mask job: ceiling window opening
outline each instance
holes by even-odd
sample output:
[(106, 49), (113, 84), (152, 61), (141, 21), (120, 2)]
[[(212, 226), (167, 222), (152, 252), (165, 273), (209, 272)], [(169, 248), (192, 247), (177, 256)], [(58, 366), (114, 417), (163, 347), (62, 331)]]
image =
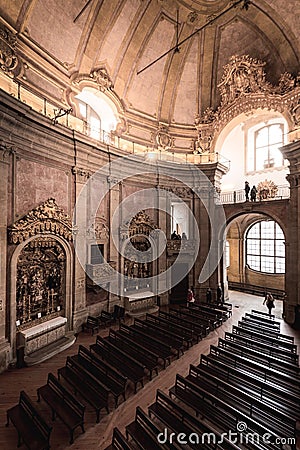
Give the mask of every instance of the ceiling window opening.
[(279, 225), (274, 221), (260, 221), (250, 227), (246, 236), (246, 264), (250, 268), (259, 272), (277, 274), (285, 274), (285, 240), (283, 232)]

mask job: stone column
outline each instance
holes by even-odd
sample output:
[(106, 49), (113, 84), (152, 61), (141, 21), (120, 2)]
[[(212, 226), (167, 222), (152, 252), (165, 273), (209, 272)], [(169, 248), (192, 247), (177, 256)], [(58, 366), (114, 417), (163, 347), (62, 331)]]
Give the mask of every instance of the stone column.
[(290, 184), (290, 198), (288, 223), (286, 241), (286, 277), (285, 282), (286, 298), (284, 303), (283, 314), (284, 319), (290, 324), (295, 323), (295, 316), (297, 305), (299, 308), (300, 302), (300, 280), (299, 276), (300, 272), (300, 142), (299, 140), (280, 148), (285, 158), (289, 160), (290, 166), (290, 174), (286, 177)]
[[(209, 253), (211, 245), (214, 245), (211, 250), (216, 257), (221, 257), (224, 245), (223, 236), (226, 224), (221, 218), (225, 219), (225, 215), (222, 214), (222, 206), (218, 201), (218, 193), (220, 189), (220, 183), (221, 177), (229, 170), (225, 166), (219, 163), (212, 164), (203, 164), (198, 167), (206, 176), (210, 182), (207, 186), (203, 186), (198, 189), (199, 195), (195, 196), (194, 207), (194, 212), (198, 225), (201, 240), (199, 252), (195, 266), (195, 286), (199, 293), (199, 297), (201, 301), (205, 301), (205, 294), (208, 287), (212, 288), (213, 296), (213, 301), (216, 297), (216, 290), (219, 283), (222, 285), (223, 291), (227, 284), (227, 279), (224, 286), (222, 263), (222, 258), (216, 268), (210, 267), (210, 277), (203, 283), (199, 287), (198, 278)], [(216, 224), (219, 231), (217, 238), (212, 242), (211, 224)], [(202, 197), (208, 206), (208, 211), (201, 199)]]

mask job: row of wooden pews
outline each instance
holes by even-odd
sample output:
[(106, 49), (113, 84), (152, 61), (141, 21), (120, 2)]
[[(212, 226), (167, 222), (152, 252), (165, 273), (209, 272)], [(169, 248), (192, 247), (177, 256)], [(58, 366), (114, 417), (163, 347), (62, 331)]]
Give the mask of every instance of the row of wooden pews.
[[(103, 410), (108, 414), (112, 408), (117, 408), (120, 399), (126, 400), (125, 394), (128, 384), (132, 383), (136, 394), (138, 386), (143, 387), (147, 377), (151, 380), (154, 374), (158, 375), (160, 369), (164, 369), (174, 358), (178, 358), (188, 349), (230, 316), (225, 311), (203, 305), (196, 305), (191, 308), (182, 308), (167, 313), (160, 311), (158, 315), (147, 314), (145, 320), (135, 319), (133, 325), (129, 326), (122, 322), (124, 316), (119, 307), (115, 309), (115, 316), (108, 317), (106, 312), (102, 315), (105, 325), (115, 323), (119, 320), (119, 330), (110, 329), (106, 337), (97, 336), (94, 344), (88, 349), (80, 344), (77, 355), (67, 357), (65, 366), (58, 369), (57, 376), (49, 372), (47, 382), (37, 390), (38, 401), (44, 401), (50, 408), (53, 421), (57, 416), (70, 431), (70, 443), (73, 443), (75, 430), (79, 427), (84, 432), (84, 418), (86, 406), (90, 406), (96, 412), (96, 422), (100, 422), (100, 415)], [(46, 422), (27, 395), (22, 391), (18, 405), (7, 411), (7, 426), (10, 420), (18, 430), (18, 444), (24, 441), (27, 445), (31, 430), (40, 439), (37, 448), (48, 448), (52, 427), (48, 427)], [(150, 417), (138, 408), (137, 415), (137, 422), (127, 429), (128, 437), (139, 435), (141, 447), (150, 432), (154, 436), (159, 430)], [(101, 318), (89, 317), (85, 328), (94, 332), (99, 330)], [(123, 440), (125, 445), (114, 448), (132, 448), (119, 431), (115, 429), (114, 436), (115, 445)], [(155, 440), (151, 439), (152, 449), (156, 448)], [(148, 434), (143, 433), (143, 427), (147, 428)], [(28, 447), (36, 445), (31, 441)]]
[[(179, 449), (185, 447), (195, 449), (249, 449), (257, 450), (278, 449), (296, 449), (296, 441), (299, 436), (300, 412), (300, 379), (299, 358), (293, 338), (280, 332), (280, 322), (273, 317), (259, 311), (252, 310), (234, 326), (231, 333), (227, 332), (219, 338), (218, 345), (211, 345), (209, 355), (201, 355), (199, 366), (191, 365), (187, 377), (177, 374), (175, 384), (169, 391), (168, 395), (158, 389), (155, 402), (149, 406), (147, 413), (137, 407), (135, 420), (127, 426), (125, 435), (115, 428), (109, 450), (134, 448), (153, 449)], [(188, 308), (191, 316), (197, 307)], [(175, 318), (180, 316), (170, 312)], [(166, 318), (166, 314), (161, 315)]]
[(106, 327), (118, 323), (125, 320), (125, 308), (118, 305), (114, 305), (114, 309), (113, 312), (101, 311), (100, 315), (95, 317), (96, 316), (88, 316), (86, 322), (82, 326), (82, 331), (92, 332), (92, 336), (96, 332), (98, 332), (102, 326)]

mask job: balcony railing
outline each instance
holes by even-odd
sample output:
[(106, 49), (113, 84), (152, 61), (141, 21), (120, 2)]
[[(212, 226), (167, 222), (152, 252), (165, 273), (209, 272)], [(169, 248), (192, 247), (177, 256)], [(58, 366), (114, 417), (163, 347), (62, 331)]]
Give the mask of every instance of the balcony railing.
[[(237, 191), (227, 192), (221, 192), (220, 197), (220, 202), (223, 204), (228, 204), (241, 203), (246, 201), (245, 194), (244, 190), (235, 190)], [(257, 194), (256, 201), (266, 201), (286, 199), (290, 198), (290, 189), (289, 185), (280, 185), (282, 186), (277, 186), (278, 189), (275, 195), (262, 199), (260, 198), (259, 193)]]
[(150, 162), (159, 161), (164, 161), (181, 164), (185, 163), (190, 164), (203, 164), (219, 162), (229, 168), (230, 161), (219, 153), (212, 153), (196, 154), (188, 152), (186, 148), (176, 148), (176, 151), (154, 149), (153, 145), (135, 141), (122, 137), (118, 136), (112, 132), (108, 132), (102, 129), (96, 130), (92, 129), (86, 121), (75, 116), (70, 112), (59, 115), (60, 111), (64, 111), (65, 105), (53, 102), (46, 98), (35, 92), (18, 80), (13, 79), (0, 72), (0, 88), (13, 97), (32, 108), (35, 111), (49, 118), (53, 124), (60, 124), (103, 144), (109, 145), (124, 152), (132, 154), (144, 155), (146, 160)]

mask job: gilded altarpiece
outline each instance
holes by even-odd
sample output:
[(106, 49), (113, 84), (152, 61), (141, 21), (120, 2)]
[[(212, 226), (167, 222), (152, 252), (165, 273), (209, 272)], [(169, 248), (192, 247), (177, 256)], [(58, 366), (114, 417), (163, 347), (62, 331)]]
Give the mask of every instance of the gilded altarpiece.
[[(153, 273), (152, 261), (153, 259), (153, 242), (150, 241), (151, 237), (157, 228), (150, 218), (144, 211), (140, 211), (130, 222), (127, 227), (121, 230), (121, 236), (123, 240), (127, 240), (128, 242), (125, 248), (124, 269), (124, 274), (127, 281), (125, 287), (126, 290), (145, 288), (150, 288), (147, 278), (152, 277)], [(151, 254), (149, 258), (149, 253)]]
[(11, 318), (18, 331), (22, 331), (38, 324), (46, 322), (58, 316), (66, 316), (70, 325), (72, 317), (71, 277), (72, 273), (71, 264), (71, 254), (72, 250), (70, 246), (73, 230), (71, 219), (57, 204), (54, 198), (50, 198), (21, 218), (8, 228), (8, 239), (9, 243), (16, 246), (11, 262)]
[(16, 319), (18, 324), (23, 325), (31, 322), (36, 319), (45, 318), (52, 315), (56, 312), (63, 313), (65, 301), (65, 270), (66, 258), (64, 250), (57, 240), (50, 237), (42, 237), (30, 241), (23, 249), (18, 259), (17, 268), (16, 310)]

